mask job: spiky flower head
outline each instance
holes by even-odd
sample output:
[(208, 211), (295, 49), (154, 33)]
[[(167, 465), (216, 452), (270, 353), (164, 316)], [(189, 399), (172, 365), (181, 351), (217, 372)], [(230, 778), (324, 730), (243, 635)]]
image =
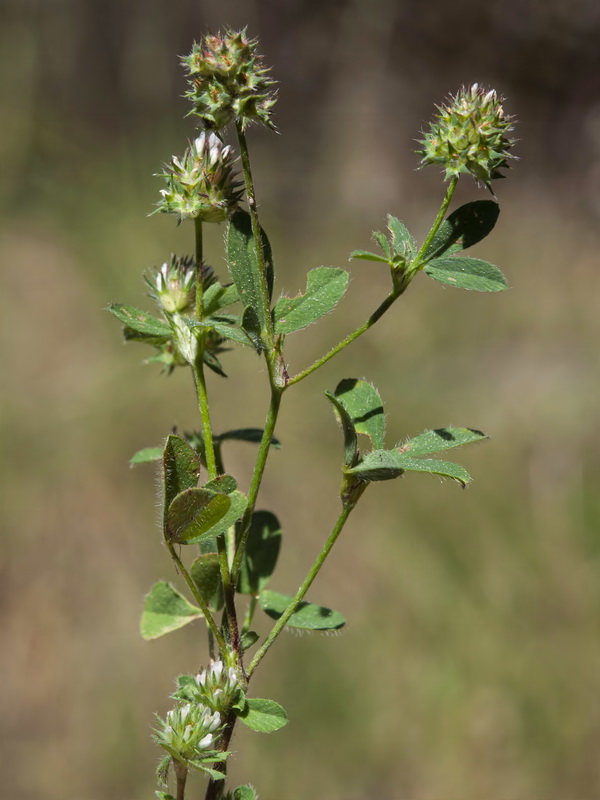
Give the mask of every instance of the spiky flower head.
[(184, 759), (196, 759), (204, 757), (207, 753), (215, 749), (215, 741), (222, 727), (222, 720), (220, 714), (207, 708), (192, 704), (179, 705), (167, 712), (165, 720), (158, 718), (160, 726), (155, 731), (155, 741), (171, 754), (175, 753)]
[(161, 176), (167, 181), (167, 188), (160, 191), (162, 197), (157, 206), (157, 212), (176, 214), (181, 222), (186, 219), (200, 219), (206, 222), (222, 222), (232, 213), (243, 195), (242, 185), (236, 178), (234, 167), (235, 157), (231, 146), (224, 144), (215, 133), (202, 132), (187, 149), (181, 159), (173, 155), (170, 163), (165, 166), (165, 171)]
[(180, 60), (188, 73), (189, 90), (184, 94), (193, 104), (192, 114), (198, 115), (206, 128), (220, 129), (237, 119), (243, 128), (253, 121), (274, 128), (271, 118), (273, 107), (276, 101), (275, 82), (268, 75), (270, 69), (263, 66), (262, 57), (256, 53), (257, 40), (247, 38), (246, 30), (236, 31), (226, 29), (223, 33), (209, 34), (193, 45), (191, 53)]
[(468, 88), (464, 87), (454, 96), (450, 96), (445, 104), (437, 107), (439, 112), (420, 142), (423, 148), (417, 152), (422, 156), (421, 165), (440, 164), (445, 167), (445, 180), (468, 172), (477, 180), (489, 186), (491, 180), (504, 177), (499, 170), (508, 167), (508, 159), (513, 158), (509, 151), (516, 141), (506, 135), (513, 130), (514, 117), (505, 115), (502, 104), (504, 99), (498, 96), (494, 90), (487, 91), (475, 84)]

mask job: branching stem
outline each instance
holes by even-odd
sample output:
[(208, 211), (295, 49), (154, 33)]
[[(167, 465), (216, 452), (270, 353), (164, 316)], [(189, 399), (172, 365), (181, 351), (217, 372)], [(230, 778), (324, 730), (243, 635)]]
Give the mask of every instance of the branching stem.
[(173, 544), (165, 539), (166, 544), (177, 569), (183, 577), (202, 612), (206, 620), (208, 626), (212, 632), (218, 644), (222, 654), (228, 653), (226, 643), (212, 614), (207, 604), (203, 598), (185, 566), (177, 553)]
[(264, 642), (255, 655), (246, 671), (249, 679), (254, 671), (301, 602), (315, 579), (344, 526), (355, 504), (347, 504), (343, 508), (326, 542), (292, 601), (273, 627)]

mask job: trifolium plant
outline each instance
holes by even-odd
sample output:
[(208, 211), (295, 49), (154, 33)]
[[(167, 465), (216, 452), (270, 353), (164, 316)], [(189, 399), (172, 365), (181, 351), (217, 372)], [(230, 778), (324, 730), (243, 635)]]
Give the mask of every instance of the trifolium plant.
[[(173, 582), (158, 581), (146, 596), (141, 621), (141, 635), (150, 641), (200, 619), (207, 636), (205, 668), (177, 678), (172, 708), (155, 722), (154, 737), (163, 754), (157, 771), (160, 800), (184, 800), (190, 770), (206, 775), (206, 800), (257, 800), (253, 786), (227, 786), (227, 762), (233, 748), (232, 735), (238, 722), (262, 733), (277, 731), (289, 721), (277, 701), (252, 696), (250, 680), (284, 627), (317, 631), (339, 630), (346, 623), (342, 614), (308, 599), (309, 589), (361, 496), (372, 484), (412, 473), (436, 474), (466, 487), (471, 478), (463, 467), (445, 458), (446, 450), (485, 439), (485, 433), (466, 427), (436, 427), (408, 438), (400, 447), (386, 444), (384, 407), (376, 387), (364, 380), (344, 376), (326, 397), (341, 428), (343, 441), (339, 514), (297, 593), (286, 595), (267, 588), (277, 563), (284, 527), (273, 513), (258, 506), (259, 495), (270, 451), (281, 446), (275, 434), (280, 405), (289, 392), (371, 328), (398, 301), (421, 273), (436, 281), (460, 289), (494, 293), (507, 287), (498, 267), (463, 253), (493, 231), (500, 210), (496, 200), (486, 196), (448, 212), (459, 180), (472, 175), (478, 186), (489, 189), (510, 164), (513, 122), (496, 92), (474, 85), (461, 89), (441, 105), (421, 140), (421, 166), (439, 165), (446, 185), (441, 205), (423, 242), (416, 241), (402, 221), (388, 214), (384, 230), (372, 233), (378, 251), (352, 250), (350, 259), (379, 263), (390, 272), (389, 292), (374, 311), (345, 338), (295, 375), (288, 372), (286, 340), (334, 309), (346, 291), (350, 273), (340, 268), (320, 267), (307, 272), (305, 293), (274, 300), (275, 264), (269, 240), (260, 223), (246, 134), (252, 123), (274, 129), (275, 84), (258, 51), (258, 44), (243, 29), (204, 36), (182, 60), (188, 83), (189, 115), (197, 126), (182, 156), (172, 156), (159, 175), (163, 183), (154, 213), (170, 214), (191, 229), (191, 253), (173, 254), (144, 276), (157, 309), (152, 313), (116, 302), (109, 309), (123, 325), (124, 339), (148, 345), (154, 351), (149, 359), (168, 373), (177, 368), (191, 370), (199, 408), (198, 430), (167, 436), (162, 447), (149, 447), (133, 455), (131, 464), (160, 461), (163, 541), (174, 565)], [(206, 374), (211, 371), (210, 395), (219, 397), (227, 371), (227, 350), (241, 346), (257, 361), (257, 380), (267, 379), (271, 396), (263, 427), (213, 429)], [(227, 443), (235, 439), (257, 445), (255, 467), (248, 481), (227, 472)], [(224, 224), (226, 269), (217, 274), (204, 258), (203, 225)], [(264, 613), (273, 626), (262, 639), (252, 628), (256, 612)], [(215, 252), (210, 263), (222, 261)]]

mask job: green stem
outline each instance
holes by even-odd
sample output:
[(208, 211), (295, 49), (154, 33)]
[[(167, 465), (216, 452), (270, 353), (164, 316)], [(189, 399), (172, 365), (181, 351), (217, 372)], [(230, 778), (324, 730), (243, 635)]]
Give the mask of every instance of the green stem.
[(206, 620), (208, 626), (212, 632), (216, 640), (223, 655), (227, 653), (227, 646), (219, 628), (215, 621), (207, 604), (202, 597), (189, 573), (177, 553), (172, 543), (165, 539), (165, 541), (171, 556), (178, 570), (183, 577), (202, 612)]
[(212, 429), (204, 371), (201, 352), (201, 347), (203, 336), (199, 336), (199, 353), (193, 365), (193, 371), (197, 394), (198, 403), (201, 420), (205, 455), (207, 468), (209, 475), (209, 479), (212, 480), (217, 477), (217, 469)]
[(267, 273), (260, 225), (258, 216), (254, 185), (245, 133), (239, 120), (236, 120), (236, 129), (240, 151), (248, 205), (251, 219), (252, 232), (255, 244), (259, 268), (262, 306), (264, 321), (264, 328), (262, 332), (265, 339), (266, 350), (271, 352), (274, 348), (274, 334), (270, 308), (270, 303), (267, 279)]
[(395, 287), (380, 305), (363, 324), (309, 367), (288, 380), (287, 386), (297, 383), (318, 369), (326, 363), (338, 353), (362, 335), (372, 327), (391, 306), (403, 292)]
[(176, 776), (177, 789), (176, 790), (176, 800), (184, 800), (186, 783), (188, 774), (188, 769), (182, 764), (174, 759), (173, 758), (174, 769)]
[(283, 389), (272, 385), (271, 390), (271, 399), (254, 469), (248, 496), (248, 503), (240, 527), (240, 533), (232, 566), (231, 573), (233, 586), (237, 585), (243, 557), (252, 518), (266, 464), (279, 411)]
[(328, 555), (336, 541), (355, 504), (347, 504), (343, 508), (323, 548), (316, 559), (291, 603), (273, 627), (264, 642), (255, 655), (250, 664), (247, 671), (248, 679), (254, 671), (301, 602), (315, 579)]
[(201, 321), (203, 313), (202, 308), (203, 289), (202, 278), (203, 246), (203, 232), (202, 221), (199, 217), (194, 220), (195, 230), (195, 254), (196, 276), (196, 317), (197, 321)]
[(424, 255), (443, 222), (447, 211), (458, 183), (459, 177), (455, 175), (448, 185), (445, 196), (440, 207), (438, 214), (429, 232), (426, 237), (413, 262), (412, 267), (416, 273), (419, 268)]

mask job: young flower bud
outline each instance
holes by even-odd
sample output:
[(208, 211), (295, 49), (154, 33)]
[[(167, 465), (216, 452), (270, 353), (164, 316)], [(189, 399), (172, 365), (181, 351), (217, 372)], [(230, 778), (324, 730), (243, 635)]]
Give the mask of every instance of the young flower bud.
[(223, 711), (229, 708), (239, 692), (238, 678), (233, 667), (225, 668), (223, 661), (212, 661), (209, 667), (196, 675), (195, 680), (197, 688), (197, 702), (202, 703), (215, 711)]
[(174, 155), (161, 176), (165, 178), (168, 188), (161, 190), (162, 199), (157, 204), (157, 212), (176, 214), (181, 222), (186, 219), (200, 219), (206, 222), (222, 222), (233, 212), (243, 194), (242, 184), (235, 180), (236, 176), (233, 166), (235, 160), (232, 149), (229, 145), (225, 146), (215, 134), (202, 132), (185, 152), (181, 160)]
[(194, 259), (188, 256), (178, 257), (172, 254), (169, 263), (164, 263), (160, 269), (156, 271), (152, 281), (146, 280), (152, 291), (152, 296), (157, 300), (164, 311), (170, 314), (177, 312), (185, 312), (194, 307), (196, 290), (196, 269)]
[(508, 167), (508, 159), (515, 157), (509, 153), (516, 140), (507, 138), (507, 134), (513, 130), (513, 117), (504, 114), (501, 97), (493, 90), (487, 92), (474, 83), (469, 89), (464, 87), (454, 96), (450, 96), (446, 104), (438, 107), (439, 113), (420, 142), (422, 149), (417, 151), (422, 158), (421, 166), (437, 163), (445, 166), (445, 176), (447, 180), (462, 173), (469, 173), (477, 180), (489, 186), (491, 180), (504, 177), (499, 170)]
[(257, 40), (248, 39), (245, 29), (237, 32), (229, 30), (215, 35), (207, 35), (198, 43), (194, 43), (191, 53), (180, 60), (187, 70), (190, 87), (185, 96), (193, 102), (192, 113), (198, 115), (206, 128), (221, 129), (237, 118), (244, 129), (252, 120), (274, 128), (271, 118), (272, 109), (276, 101), (276, 94), (272, 87), (276, 82), (268, 77), (269, 69), (262, 66), (262, 57), (256, 53)]

